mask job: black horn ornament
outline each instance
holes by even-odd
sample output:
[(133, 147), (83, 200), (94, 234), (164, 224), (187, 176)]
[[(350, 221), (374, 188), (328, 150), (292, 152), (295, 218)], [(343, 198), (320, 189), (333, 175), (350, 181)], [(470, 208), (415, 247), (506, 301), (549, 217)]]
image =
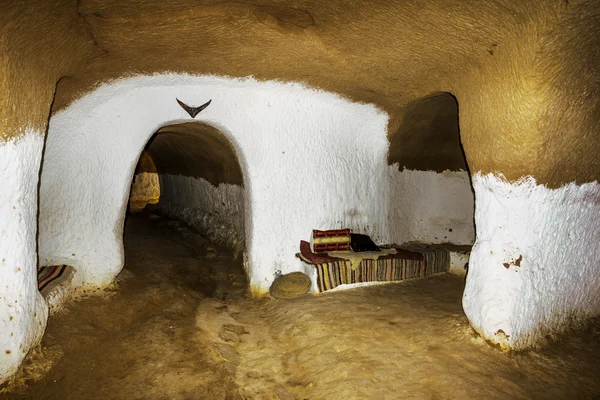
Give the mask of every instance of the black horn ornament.
[(209, 106), (212, 100), (213, 99), (210, 100), (206, 103), (200, 106), (196, 107), (191, 107), (182, 102), (178, 99), (176, 98), (177, 101), (180, 106), (193, 118), (203, 110)]

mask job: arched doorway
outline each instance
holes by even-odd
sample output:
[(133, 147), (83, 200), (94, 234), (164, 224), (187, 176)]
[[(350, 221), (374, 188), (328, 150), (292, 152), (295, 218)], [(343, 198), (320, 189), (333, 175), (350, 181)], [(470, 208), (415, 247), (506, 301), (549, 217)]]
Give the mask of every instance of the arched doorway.
[(160, 128), (147, 144), (146, 149), (156, 166), (161, 184), (161, 197), (155, 209), (167, 217), (180, 220), (193, 227), (216, 243), (226, 246), (239, 253), (245, 249), (245, 200), (243, 174), (235, 149), (227, 137), (218, 129), (206, 123), (193, 122), (169, 125)]
[(464, 275), (469, 252), (475, 238), (474, 211), (474, 196), (467, 162), (460, 138), (458, 102), (452, 94), (444, 92), (436, 92), (408, 103), (401, 112), (401, 122), (390, 138), (388, 161), (390, 168), (390, 191), (389, 195), (390, 235), (395, 243), (424, 244), (447, 248), (451, 253), (451, 271)]

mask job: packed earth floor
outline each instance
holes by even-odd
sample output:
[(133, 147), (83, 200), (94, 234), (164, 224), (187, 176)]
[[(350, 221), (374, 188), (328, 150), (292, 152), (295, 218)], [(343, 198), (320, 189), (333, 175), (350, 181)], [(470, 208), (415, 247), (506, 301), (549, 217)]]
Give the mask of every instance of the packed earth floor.
[(126, 267), (113, 286), (103, 291), (80, 295), (51, 316), (41, 347), (29, 355), (20, 372), (2, 388), (1, 399), (182, 399), (484, 399), (567, 399), (600, 398), (600, 325), (596, 321), (587, 330), (554, 343), (544, 349), (519, 353), (506, 353), (484, 342), (472, 331), (460, 306), (464, 280), (449, 274), (396, 284), (373, 286), (316, 296), (308, 294), (295, 300), (250, 299), (240, 259), (227, 250), (202, 246), (202, 239), (181, 224), (159, 218), (128, 217), (125, 236)]

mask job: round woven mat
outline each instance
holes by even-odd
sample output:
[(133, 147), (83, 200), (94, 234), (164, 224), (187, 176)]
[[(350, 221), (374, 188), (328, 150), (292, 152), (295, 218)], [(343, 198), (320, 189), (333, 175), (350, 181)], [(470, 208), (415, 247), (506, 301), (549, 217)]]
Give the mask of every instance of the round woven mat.
[(310, 288), (312, 283), (309, 277), (305, 274), (301, 272), (294, 272), (277, 277), (272, 284), (270, 288), (270, 295), (279, 299), (287, 299), (294, 298), (306, 293)]

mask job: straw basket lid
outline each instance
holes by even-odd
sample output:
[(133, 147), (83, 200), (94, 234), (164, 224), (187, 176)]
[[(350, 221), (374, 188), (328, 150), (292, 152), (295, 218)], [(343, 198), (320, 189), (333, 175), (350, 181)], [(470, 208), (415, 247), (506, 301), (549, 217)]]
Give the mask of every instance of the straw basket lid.
[(279, 299), (288, 299), (297, 297), (308, 292), (312, 284), (311, 279), (305, 274), (301, 272), (293, 272), (288, 274), (277, 277), (272, 284), (270, 288), (270, 295)]

